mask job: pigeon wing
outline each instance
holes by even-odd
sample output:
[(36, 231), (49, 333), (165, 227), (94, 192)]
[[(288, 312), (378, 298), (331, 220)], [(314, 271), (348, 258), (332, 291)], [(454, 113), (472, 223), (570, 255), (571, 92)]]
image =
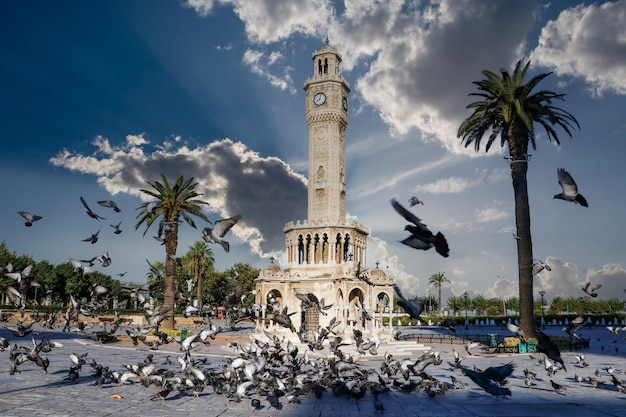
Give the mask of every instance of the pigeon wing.
[(80, 200), (82, 204), (85, 208), (86, 210), (91, 211), (84, 198), (81, 195)]
[(391, 203), (393, 207), (396, 211), (398, 213), (408, 221), (418, 226), (425, 226), (417, 216), (410, 212), (401, 205), (397, 200), (393, 199), (392, 198)]
[(576, 184), (572, 176), (563, 168), (559, 168), (557, 172), (558, 176), (558, 180), (563, 192), (566, 196), (575, 197), (578, 193), (578, 189)]
[(413, 248), (422, 250), (426, 250), (430, 248), (430, 245), (414, 236), (410, 236), (400, 242), (408, 246)]
[(218, 236), (220, 238), (224, 237), (227, 232), (242, 218), (240, 215), (237, 215), (232, 217), (224, 219), (219, 220), (215, 222), (212, 232), (214, 236)]

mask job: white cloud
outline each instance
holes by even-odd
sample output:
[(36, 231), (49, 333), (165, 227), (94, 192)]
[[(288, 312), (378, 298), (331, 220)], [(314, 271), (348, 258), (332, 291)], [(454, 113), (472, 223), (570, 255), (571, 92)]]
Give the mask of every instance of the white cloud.
[(199, 14), (202, 16), (206, 16), (210, 14), (216, 1), (217, 0), (187, 0), (182, 4), (187, 7), (192, 8)]
[(374, 263), (378, 262), (380, 267), (389, 277), (393, 278), (395, 284), (398, 285), (404, 296), (408, 298), (418, 295), (418, 291), (420, 287), (420, 282), (419, 278), (407, 272), (404, 266), (399, 260), (397, 255), (390, 255), (387, 248), (387, 243), (383, 240), (370, 236), (368, 239), (368, 268), (375, 268)]
[(177, 136), (163, 144), (154, 145), (155, 151), (145, 153), (143, 147), (148, 143), (139, 136), (128, 135), (126, 145), (115, 147), (111, 146), (108, 139), (98, 136), (92, 142), (96, 149), (93, 155), (84, 155), (64, 150), (49, 160), (53, 165), (97, 177), (97, 181), (112, 195), (120, 193), (136, 196), (146, 200), (150, 198), (139, 190), (147, 187), (146, 181), (159, 181), (162, 173), (171, 181), (180, 176), (187, 178), (194, 177), (198, 184), (196, 190), (203, 194), (201, 199), (209, 203), (209, 211), (224, 217), (239, 213), (247, 213), (232, 232), (237, 238), (249, 244), (251, 252), (263, 257), (276, 256), (284, 247), (284, 235), (282, 230), (287, 221), (306, 218), (306, 178), (294, 171), (280, 159), (273, 157), (262, 157), (241, 143), (225, 139), (213, 142), (205, 146), (190, 147)]
[(261, 51), (249, 49), (244, 53), (243, 62), (250, 67), (252, 72), (256, 74), (264, 77), (269, 80), (270, 84), (279, 88), (282, 90), (289, 90), (292, 94), (296, 94), (296, 90), (293, 84), (291, 73), (293, 68), (286, 66), (282, 68), (283, 72), (282, 76), (271, 73), (267, 67), (280, 59), (280, 53), (272, 52), (269, 58), (265, 59), (264, 53)]
[(476, 210), (476, 218), (479, 223), (486, 223), (508, 218), (510, 215), (508, 211), (502, 210), (495, 208), (488, 208)]
[(559, 76), (582, 77), (596, 95), (607, 93), (626, 94), (626, 0), (599, 4), (579, 5), (561, 12), (557, 19), (549, 22), (542, 30), (538, 46), (532, 51), (530, 58), (534, 63), (550, 68)]
[(326, 30), (328, 22), (332, 14), (331, 2), (327, 0), (292, 0), (288, 1), (260, 0), (251, 1), (247, 0), (227, 0), (233, 4), (235, 12), (244, 23), (247, 36), (254, 43), (266, 44), (279, 41), (288, 37), (295, 33), (300, 33), (305, 35), (314, 36)]
[(465, 178), (455, 177), (448, 177), (450, 178), (440, 179), (432, 183), (427, 184), (416, 187), (416, 191), (429, 193), (436, 194), (453, 194), (460, 193), (465, 191), (469, 188), (474, 185), (469, 180)]

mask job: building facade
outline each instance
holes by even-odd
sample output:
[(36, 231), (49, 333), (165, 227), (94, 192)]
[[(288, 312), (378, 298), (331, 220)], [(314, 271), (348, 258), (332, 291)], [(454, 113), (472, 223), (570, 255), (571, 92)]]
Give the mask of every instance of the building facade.
[[(348, 117), (350, 85), (341, 74), (341, 57), (337, 50), (329, 45), (327, 40), (323, 48), (312, 53), (313, 75), (304, 82), (306, 105), (306, 122), (308, 126), (308, 219), (288, 223), (284, 228), (287, 258), (283, 270), (272, 260), (260, 273), (256, 287), (256, 302), (261, 308), (261, 318), (257, 324), (259, 331), (268, 327), (278, 331), (288, 331), (272, 324), (272, 314), (283, 311), (285, 306), (295, 328), (310, 330), (327, 326), (333, 318), (342, 323), (338, 329), (347, 332), (357, 328), (367, 334), (391, 331), (391, 313), (393, 302), (393, 281), (379, 268), (366, 269), (367, 238), (370, 232), (368, 227), (356, 221), (346, 219), (346, 170), (345, 145)], [(307, 314), (301, 300), (296, 297), (296, 290), (314, 295), (326, 309), (321, 309), (321, 314)], [(387, 327), (382, 325), (382, 316), (389, 316)]]

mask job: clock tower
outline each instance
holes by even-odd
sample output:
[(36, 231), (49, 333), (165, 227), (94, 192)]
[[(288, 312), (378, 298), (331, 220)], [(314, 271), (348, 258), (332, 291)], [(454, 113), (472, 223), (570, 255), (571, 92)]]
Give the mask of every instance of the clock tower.
[[(260, 307), (261, 319), (256, 323), (259, 332), (269, 329), (290, 334), (292, 330), (273, 326), (273, 317), (287, 308), (295, 329), (303, 329), (308, 339), (319, 326), (327, 326), (332, 319), (342, 323), (340, 330), (351, 336), (353, 328), (360, 328), (365, 335), (391, 331), (391, 307), (393, 303), (393, 282), (378, 265), (373, 269), (366, 269), (366, 253), (369, 228), (355, 220), (346, 218), (346, 171), (345, 144), (348, 121), (348, 97), (351, 87), (341, 74), (341, 55), (327, 42), (312, 54), (313, 75), (304, 81), (306, 106), (305, 117), (308, 128), (308, 219), (288, 222), (285, 226), (286, 256), (283, 270), (272, 261), (260, 272), (256, 287), (256, 304)], [(304, 305), (301, 298), (303, 293), (311, 294), (327, 307), (325, 311)], [(371, 311), (374, 320), (363, 320), (363, 311)], [(382, 316), (389, 314), (388, 326), (382, 326)]]
[(306, 120), (309, 130), (309, 150), (308, 166), (309, 170), (308, 203), (308, 222), (328, 222), (332, 223), (343, 222), (345, 215), (346, 188), (345, 183), (345, 133), (348, 122), (348, 95), (351, 87), (341, 74), (341, 55), (327, 43), (326, 45), (313, 53), (313, 76), (307, 79), (304, 84), (306, 95)]

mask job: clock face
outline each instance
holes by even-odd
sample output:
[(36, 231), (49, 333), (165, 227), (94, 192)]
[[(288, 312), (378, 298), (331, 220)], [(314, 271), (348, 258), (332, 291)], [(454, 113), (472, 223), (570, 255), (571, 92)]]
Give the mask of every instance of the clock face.
[(347, 111), (348, 107), (348, 101), (346, 97), (343, 97), (342, 99), (342, 103), (343, 109)]
[(314, 103), (317, 105), (321, 105), (325, 103), (326, 99), (326, 98), (325, 94), (321, 93), (319, 93), (314, 96)]

